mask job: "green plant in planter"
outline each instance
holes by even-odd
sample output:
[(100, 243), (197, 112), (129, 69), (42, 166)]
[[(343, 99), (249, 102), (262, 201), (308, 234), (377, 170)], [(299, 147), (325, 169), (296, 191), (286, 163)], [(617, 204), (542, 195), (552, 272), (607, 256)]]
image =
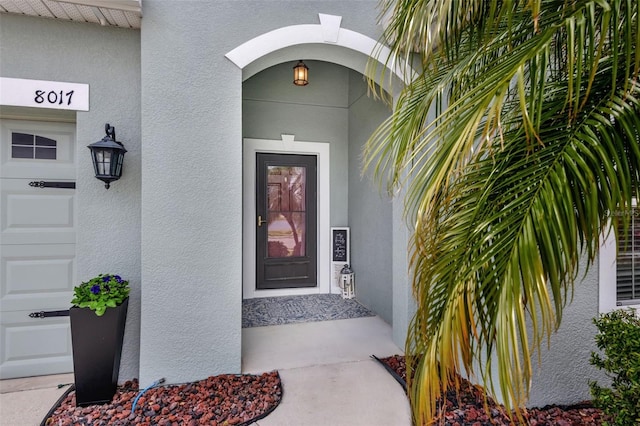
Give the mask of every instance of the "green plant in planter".
[(75, 306), (82, 308), (88, 308), (94, 311), (97, 316), (102, 316), (108, 307), (114, 308), (120, 304), (128, 297), (130, 290), (128, 281), (122, 279), (119, 275), (109, 274), (101, 274), (88, 281), (82, 283), (74, 288), (74, 297), (71, 302)]
[(640, 425), (640, 319), (633, 310), (617, 310), (597, 317), (594, 322), (599, 332), (596, 336), (596, 343), (602, 354), (592, 352), (591, 364), (605, 371), (611, 380), (611, 388), (601, 387), (595, 382), (590, 382), (594, 405), (612, 417), (612, 424), (621, 426), (634, 425)]

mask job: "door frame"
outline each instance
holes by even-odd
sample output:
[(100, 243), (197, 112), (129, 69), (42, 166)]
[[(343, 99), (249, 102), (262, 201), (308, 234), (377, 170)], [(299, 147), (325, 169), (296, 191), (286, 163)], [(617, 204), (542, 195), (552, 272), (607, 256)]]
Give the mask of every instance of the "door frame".
[[(328, 293), (332, 292), (330, 274), (330, 144), (325, 142), (306, 142), (294, 141), (294, 135), (283, 135), (281, 140), (256, 139), (248, 138), (243, 138), (243, 279), (243, 299), (263, 297)], [(301, 288), (261, 290), (256, 290), (256, 228), (255, 224), (256, 212), (255, 192), (256, 188), (256, 155), (258, 153), (274, 153), (316, 155), (317, 161), (317, 287)]]

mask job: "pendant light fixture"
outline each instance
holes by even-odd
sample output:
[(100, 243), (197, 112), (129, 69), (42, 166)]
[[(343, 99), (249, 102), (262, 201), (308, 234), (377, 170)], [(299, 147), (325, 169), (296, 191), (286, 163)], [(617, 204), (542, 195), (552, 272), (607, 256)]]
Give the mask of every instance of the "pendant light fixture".
[(294, 79), (293, 84), (299, 86), (306, 86), (308, 83), (308, 68), (301, 59), (295, 66), (294, 68)]

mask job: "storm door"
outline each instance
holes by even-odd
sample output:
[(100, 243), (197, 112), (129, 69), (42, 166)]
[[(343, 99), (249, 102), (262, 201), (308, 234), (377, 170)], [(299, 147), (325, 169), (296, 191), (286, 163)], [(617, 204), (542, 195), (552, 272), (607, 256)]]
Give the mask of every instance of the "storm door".
[(317, 287), (317, 183), (316, 156), (304, 155), (257, 153), (256, 158), (256, 286), (257, 290), (308, 287)]

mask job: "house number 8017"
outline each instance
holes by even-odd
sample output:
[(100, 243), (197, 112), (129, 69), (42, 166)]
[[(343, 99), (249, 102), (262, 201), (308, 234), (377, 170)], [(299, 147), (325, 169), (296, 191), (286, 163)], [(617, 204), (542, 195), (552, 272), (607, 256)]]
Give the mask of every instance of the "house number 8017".
[(74, 91), (72, 90), (66, 93), (62, 90), (58, 91), (51, 91), (47, 92), (42, 90), (36, 90), (35, 93), (34, 101), (39, 104), (47, 103), (53, 105), (71, 105), (72, 98)]

